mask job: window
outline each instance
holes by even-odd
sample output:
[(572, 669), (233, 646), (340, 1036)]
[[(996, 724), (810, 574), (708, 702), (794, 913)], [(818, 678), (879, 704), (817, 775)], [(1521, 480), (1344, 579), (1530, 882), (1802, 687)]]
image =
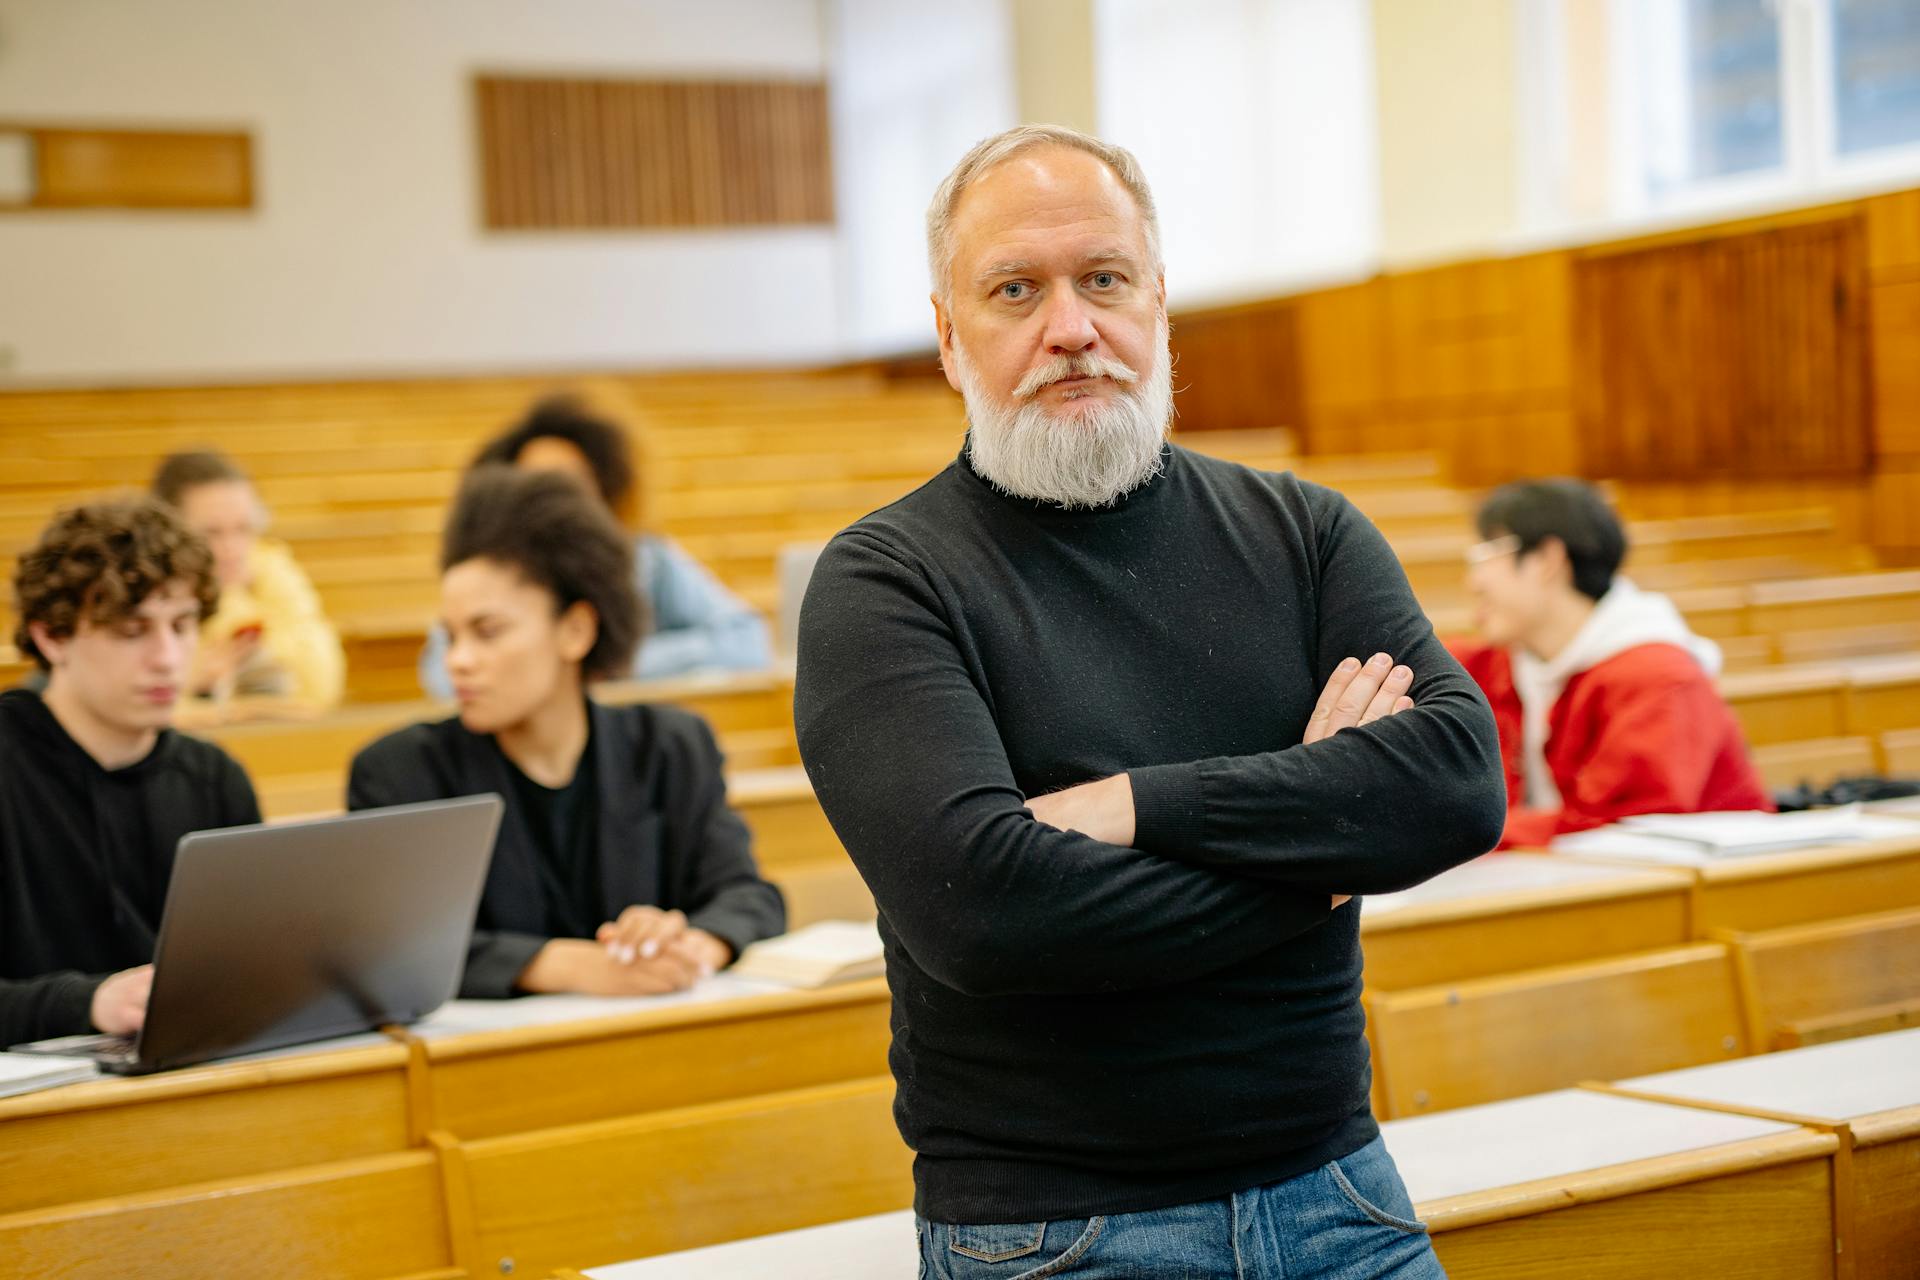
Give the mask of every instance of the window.
[(1912, 0), (1833, 0), (1831, 68), (1834, 87), (1835, 151), (1846, 156), (1920, 144), (1920, 4)]
[(1541, 0), (1518, 7), (1524, 208), (1534, 230), (1790, 199), (1863, 183), (1895, 183), (1920, 177), (1920, 0)]

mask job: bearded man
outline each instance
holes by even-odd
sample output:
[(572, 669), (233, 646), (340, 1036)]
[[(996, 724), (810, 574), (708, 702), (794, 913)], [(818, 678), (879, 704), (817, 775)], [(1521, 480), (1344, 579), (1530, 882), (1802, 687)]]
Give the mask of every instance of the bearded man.
[(897, 1119), (915, 1160), (922, 1273), (928, 1276), (1432, 1277), (1441, 1271), (1370, 1113), (1356, 895), (1403, 889), (1486, 850), (1500, 837), (1505, 801), (1494, 722), (1475, 686), (1436, 640), (1383, 538), (1332, 490), (1204, 457), (1166, 443), (1172, 408), (1164, 282), (1152, 197), (1131, 155), (1073, 130), (1028, 126), (981, 142), (936, 193), (927, 222), (936, 329), (948, 378), (965, 398), (970, 434), (961, 456), (917, 491), (838, 535), (817, 565), (802, 611), (796, 713), (802, 753), (822, 806), (877, 899), (892, 992)]

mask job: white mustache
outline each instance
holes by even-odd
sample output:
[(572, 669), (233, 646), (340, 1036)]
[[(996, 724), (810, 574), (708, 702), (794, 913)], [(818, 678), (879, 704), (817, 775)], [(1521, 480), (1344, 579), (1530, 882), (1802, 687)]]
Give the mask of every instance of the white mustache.
[(1030, 399), (1046, 387), (1069, 377), (1092, 377), (1105, 376), (1122, 385), (1137, 383), (1139, 376), (1134, 369), (1122, 362), (1087, 353), (1056, 355), (1029, 372), (1014, 389), (1014, 398), (1021, 400)]

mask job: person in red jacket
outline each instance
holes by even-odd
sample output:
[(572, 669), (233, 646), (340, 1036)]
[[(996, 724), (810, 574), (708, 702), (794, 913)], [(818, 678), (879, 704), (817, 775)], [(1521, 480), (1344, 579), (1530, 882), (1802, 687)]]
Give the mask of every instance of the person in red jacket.
[(1722, 658), (1716, 644), (1692, 633), (1667, 597), (1639, 590), (1617, 572), (1628, 548), (1624, 527), (1596, 489), (1580, 480), (1560, 479), (1510, 484), (1491, 495), (1477, 517), (1482, 542), (1468, 551), (1468, 581), (1482, 642), (1449, 646), (1489, 700), (1498, 726), (1509, 793), (1509, 811), (1501, 848), (1544, 846), (1557, 835), (1604, 825), (1633, 814), (1772, 809), (1771, 801), (1750, 759), (1739, 724), (1714, 687)]

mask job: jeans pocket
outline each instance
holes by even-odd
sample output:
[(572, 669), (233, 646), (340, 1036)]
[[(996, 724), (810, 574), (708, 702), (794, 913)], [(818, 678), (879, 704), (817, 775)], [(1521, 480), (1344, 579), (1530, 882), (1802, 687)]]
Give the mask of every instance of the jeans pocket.
[[(1372, 1147), (1380, 1142), (1376, 1141), (1347, 1159), (1354, 1171), (1353, 1177), (1338, 1159), (1325, 1166), (1339, 1191), (1352, 1206), (1372, 1221), (1408, 1234), (1426, 1234), (1427, 1225), (1411, 1216), (1412, 1207), (1394, 1167), (1382, 1148), (1377, 1159), (1368, 1158)], [(1407, 1216), (1393, 1212), (1377, 1203), (1376, 1198), (1403, 1201), (1407, 1204)], [(1356, 1185), (1355, 1178), (1367, 1183), (1375, 1194), (1371, 1198)]]
[(1080, 1260), (1099, 1237), (1105, 1220), (1096, 1216), (1091, 1219), (1011, 1224), (925, 1224), (928, 1242), (945, 1241), (944, 1274), (951, 1280), (1038, 1280), (1061, 1274)]
[(984, 1225), (952, 1224), (948, 1226), (950, 1251), (981, 1262), (999, 1263), (1029, 1256), (1038, 1252), (1043, 1246), (1047, 1222), (1022, 1224), (996, 1224)]

